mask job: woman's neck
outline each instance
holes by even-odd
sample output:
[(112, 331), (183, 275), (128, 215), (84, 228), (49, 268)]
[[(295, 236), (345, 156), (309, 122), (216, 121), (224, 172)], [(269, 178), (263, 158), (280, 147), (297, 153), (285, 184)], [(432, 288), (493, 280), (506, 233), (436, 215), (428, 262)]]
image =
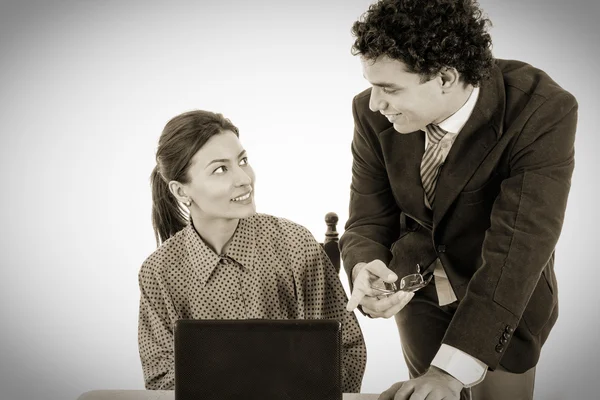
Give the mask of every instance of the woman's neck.
[(239, 219), (209, 219), (196, 216), (192, 214), (192, 219), (193, 225), (196, 231), (201, 237), (212, 249), (217, 254), (223, 254), (226, 250), (236, 230), (239, 223)]

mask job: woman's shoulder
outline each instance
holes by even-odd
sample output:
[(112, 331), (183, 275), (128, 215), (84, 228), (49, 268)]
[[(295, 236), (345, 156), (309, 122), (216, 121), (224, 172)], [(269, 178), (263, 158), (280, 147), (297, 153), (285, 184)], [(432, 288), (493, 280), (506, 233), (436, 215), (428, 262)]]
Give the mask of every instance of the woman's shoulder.
[(187, 257), (186, 239), (186, 229), (189, 229), (189, 226), (181, 230), (165, 241), (146, 258), (142, 265), (140, 273), (162, 274), (166, 270), (170, 269), (181, 264)]
[(314, 240), (314, 237), (306, 227), (289, 219), (261, 213), (257, 213), (251, 217), (251, 218), (257, 234), (272, 236), (276, 238), (287, 238), (288, 240), (297, 241)]

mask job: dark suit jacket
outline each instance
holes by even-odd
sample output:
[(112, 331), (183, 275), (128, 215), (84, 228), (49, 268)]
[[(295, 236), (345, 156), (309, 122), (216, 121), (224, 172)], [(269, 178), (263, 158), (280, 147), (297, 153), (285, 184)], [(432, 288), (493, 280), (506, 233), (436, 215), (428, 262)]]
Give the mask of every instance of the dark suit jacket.
[(426, 266), (439, 257), (460, 303), (442, 341), (477, 358), (494, 370), (498, 364), (513, 372), (523, 372), (537, 364), (541, 348), (558, 316), (556, 277), (553, 269), (555, 248), (562, 226), (574, 163), (574, 142), (577, 117), (577, 103), (573, 96), (561, 88), (544, 72), (522, 62), (497, 60), (490, 77), (482, 82), (479, 97), (472, 115), (457, 137), (440, 173), (433, 213), (425, 207), (419, 168), (424, 149), (424, 132), (399, 134), (383, 115), (368, 109), (370, 89), (356, 96), (353, 103), (355, 130), (352, 146), (354, 156), (349, 218), (340, 243), (344, 265), (349, 277), (355, 264), (380, 259), (401, 277), (416, 272), (416, 263)]

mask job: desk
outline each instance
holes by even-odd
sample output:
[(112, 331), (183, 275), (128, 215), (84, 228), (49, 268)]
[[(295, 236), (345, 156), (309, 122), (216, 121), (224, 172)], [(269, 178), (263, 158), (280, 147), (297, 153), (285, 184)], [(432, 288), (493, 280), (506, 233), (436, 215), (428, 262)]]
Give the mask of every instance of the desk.
[[(82, 394), (77, 400), (174, 400), (174, 391), (157, 391), (135, 390), (94, 390)], [(379, 394), (343, 394), (343, 400), (377, 400)]]

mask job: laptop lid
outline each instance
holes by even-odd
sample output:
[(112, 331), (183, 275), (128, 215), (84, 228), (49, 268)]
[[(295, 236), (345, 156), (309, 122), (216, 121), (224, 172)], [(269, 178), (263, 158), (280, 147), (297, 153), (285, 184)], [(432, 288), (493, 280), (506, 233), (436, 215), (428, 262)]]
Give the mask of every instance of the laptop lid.
[(250, 399), (273, 400), (341, 400), (341, 323), (336, 320), (177, 320), (175, 326), (174, 344), (175, 348), (175, 400), (231, 400)]

